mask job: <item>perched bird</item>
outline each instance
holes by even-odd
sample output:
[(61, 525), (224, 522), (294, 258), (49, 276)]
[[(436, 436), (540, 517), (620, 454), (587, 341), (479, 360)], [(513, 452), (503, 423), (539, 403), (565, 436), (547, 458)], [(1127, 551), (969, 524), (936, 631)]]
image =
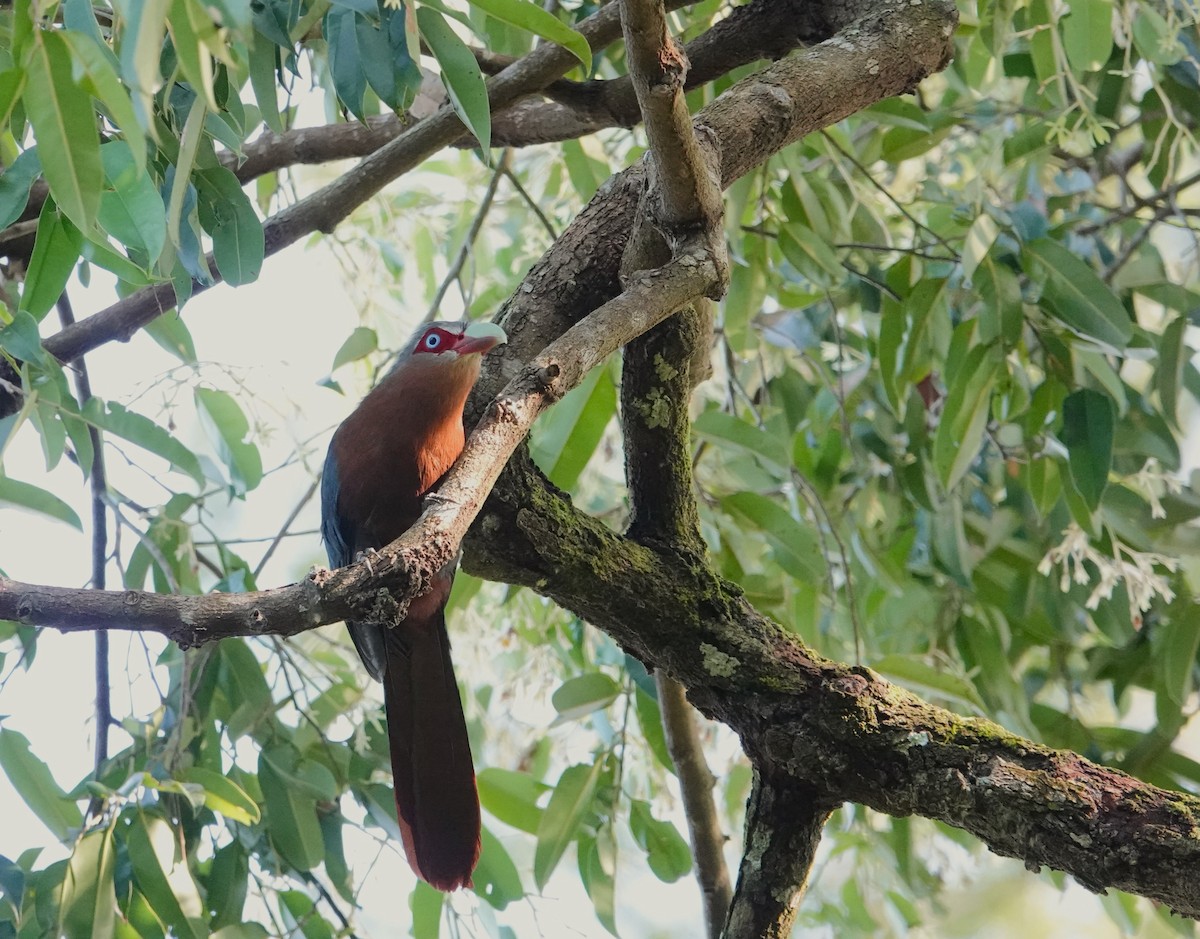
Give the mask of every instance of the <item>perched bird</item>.
[[(338, 428), (331, 441), (322, 478), (322, 534), (332, 567), (346, 566), (362, 551), (384, 546), (405, 532), (420, 516), (422, 497), (440, 481), (464, 447), (463, 407), (480, 371), (482, 355), (506, 339), (503, 329), (491, 323), (436, 322), (421, 327), (409, 341), (391, 371)], [(367, 622), (348, 622), (349, 633), (369, 674), (383, 684), (398, 819), (406, 854), (414, 873), (441, 891), (468, 885), (480, 851), (480, 810), (466, 726), (452, 666), (444, 616), (456, 560), (439, 571), (428, 594), (413, 600), (404, 619), (393, 627)]]

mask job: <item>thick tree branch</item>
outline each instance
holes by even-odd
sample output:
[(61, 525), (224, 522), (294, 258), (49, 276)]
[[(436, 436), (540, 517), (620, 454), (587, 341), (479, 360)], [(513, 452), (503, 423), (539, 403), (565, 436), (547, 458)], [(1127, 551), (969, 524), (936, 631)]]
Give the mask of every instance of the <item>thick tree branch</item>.
[[(846, 34), (795, 54), (739, 82), (697, 114), (695, 123), (711, 129), (720, 148), (722, 185), (726, 187), (789, 143), (887, 97), (909, 91), (924, 77), (944, 67), (951, 53), (951, 39), (957, 15), (952, 3), (932, 0), (915, 7), (897, 2), (872, 3), (873, 12)], [(510, 339), (502, 354), (486, 357), (482, 380), (473, 399), (475, 411), (501, 388), (521, 361), (528, 361), (581, 315), (620, 291), (618, 273), (642, 190), (646, 164), (641, 161), (609, 180), (538, 263), (503, 308), (500, 317)]]
[(740, 867), (738, 882), (724, 930), (725, 939), (787, 939), (791, 934), (796, 912), (805, 890), (824, 826), (835, 806), (827, 803), (815, 789), (785, 779), (771, 781), (756, 767), (746, 814), (744, 852)]
[(1067, 751), (1056, 751), (1019, 737), (986, 720), (963, 718), (924, 702), (868, 670), (825, 661), (750, 607), (740, 589), (719, 579), (707, 568), (629, 541), (573, 507), (522, 456), (511, 463), (465, 547), (464, 566), (474, 574), (530, 587), (609, 633), (625, 649), (651, 667), (666, 669), (689, 689), (689, 696), (706, 714), (735, 728), (754, 764), (778, 785), (789, 777), (812, 812), (814, 789), (825, 800), (853, 801), (893, 815), (919, 814), (969, 831), (997, 854), (1021, 858), (1031, 870), (1044, 865), (1069, 873), (1090, 889), (1118, 888), (1163, 902), (1182, 915), (1200, 919), (1200, 798), (1155, 787)]
[[(622, 282), (643, 269), (657, 267), (681, 244), (698, 232), (726, 279), (728, 269), (723, 230), (723, 209), (718, 174), (719, 157), (712, 145), (701, 147), (682, 94), (689, 62), (670, 37), (662, 4), (653, 0), (622, 0), (622, 21), (630, 73), (650, 144), (651, 171), (622, 261)], [(692, 481), (688, 405), (699, 375), (692, 375), (692, 359), (708, 353), (712, 337), (710, 307), (701, 299), (625, 347), (621, 382), (622, 426), (632, 513), (629, 536), (697, 558), (704, 554)], [(731, 898), (730, 880), (724, 857), (725, 835), (718, 821), (712, 792), (715, 781), (707, 765), (684, 688), (660, 668), (654, 674), (667, 744), (676, 768), (703, 905), (707, 934), (712, 939), (721, 936)]]

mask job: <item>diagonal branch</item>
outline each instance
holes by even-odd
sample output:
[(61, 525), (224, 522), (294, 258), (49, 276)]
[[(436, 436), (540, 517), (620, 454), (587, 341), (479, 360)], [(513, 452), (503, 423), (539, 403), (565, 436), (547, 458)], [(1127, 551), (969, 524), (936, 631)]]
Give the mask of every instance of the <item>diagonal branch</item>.
[(629, 340), (636, 337), (711, 288), (718, 277), (711, 261), (698, 252), (681, 254), (659, 270), (642, 273), (625, 292), (594, 311), (548, 347), (514, 379), (493, 402), (439, 491), (428, 499), (420, 519), (408, 532), (367, 561), (333, 571), (315, 570), (305, 581), (278, 589), (241, 594), (164, 595), (135, 591), (91, 591), (25, 584), (0, 577), (0, 618), (70, 631), (101, 629), (134, 629), (161, 632), (185, 648), (231, 635), (290, 635), (353, 616), (358, 619), (389, 619), (401, 611), (396, 607), (427, 591), (434, 575), (451, 560), (501, 470), (541, 412), (579, 384), (588, 371)]
[(1017, 736), (986, 720), (962, 717), (925, 702), (865, 668), (826, 661), (752, 608), (741, 590), (706, 569), (624, 538), (575, 508), (543, 480), (526, 460), (516, 459), (495, 489), (465, 548), (464, 566), (476, 575), (529, 587), (608, 633), (621, 647), (651, 667), (665, 669), (688, 688), (690, 699), (707, 715), (733, 727), (759, 772), (767, 772), (776, 788), (792, 784), (811, 810), (845, 799), (897, 816), (918, 814), (970, 832), (996, 853), (1022, 859), (1031, 870), (1043, 865), (1069, 873), (1090, 890), (1116, 888), (1158, 900), (1182, 915), (1200, 919), (1200, 797), (1156, 787), (1067, 751), (1057, 751)]
[(813, 787), (796, 785), (788, 779), (769, 779), (756, 767), (746, 813), (744, 852), (736, 890), (724, 930), (725, 939), (789, 939), (797, 910), (806, 888), (824, 826), (836, 805), (824, 800)]

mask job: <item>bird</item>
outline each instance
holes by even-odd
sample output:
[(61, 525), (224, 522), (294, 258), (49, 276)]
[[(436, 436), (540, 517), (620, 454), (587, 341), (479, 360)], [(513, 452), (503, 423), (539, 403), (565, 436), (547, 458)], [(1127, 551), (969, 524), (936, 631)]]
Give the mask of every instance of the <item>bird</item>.
[[(331, 566), (342, 567), (397, 538), (419, 518), (423, 497), (440, 482), (464, 447), (463, 407), (479, 375), (483, 355), (507, 340), (503, 329), (490, 322), (433, 322), (421, 326), (408, 341), (391, 370), (332, 434), (321, 481), (322, 534)], [(465, 719), (452, 665), (444, 612), (458, 558), (439, 570), (428, 593), (412, 600), (402, 621), (393, 625), (347, 621), (350, 636), (369, 676), (382, 683), (399, 827), (407, 860), (418, 877), (444, 892), (468, 886), (480, 852), (480, 808)]]

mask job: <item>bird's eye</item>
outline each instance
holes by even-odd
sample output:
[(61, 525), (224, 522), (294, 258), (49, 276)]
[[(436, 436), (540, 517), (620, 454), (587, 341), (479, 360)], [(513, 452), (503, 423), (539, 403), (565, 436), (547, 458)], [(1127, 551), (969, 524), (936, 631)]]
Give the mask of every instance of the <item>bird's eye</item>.
[(441, 337), (436, 333), (431, 333), (426, 336), (423, 343), (426, 348), (432, 350), (438, 348), (441, 343)]

